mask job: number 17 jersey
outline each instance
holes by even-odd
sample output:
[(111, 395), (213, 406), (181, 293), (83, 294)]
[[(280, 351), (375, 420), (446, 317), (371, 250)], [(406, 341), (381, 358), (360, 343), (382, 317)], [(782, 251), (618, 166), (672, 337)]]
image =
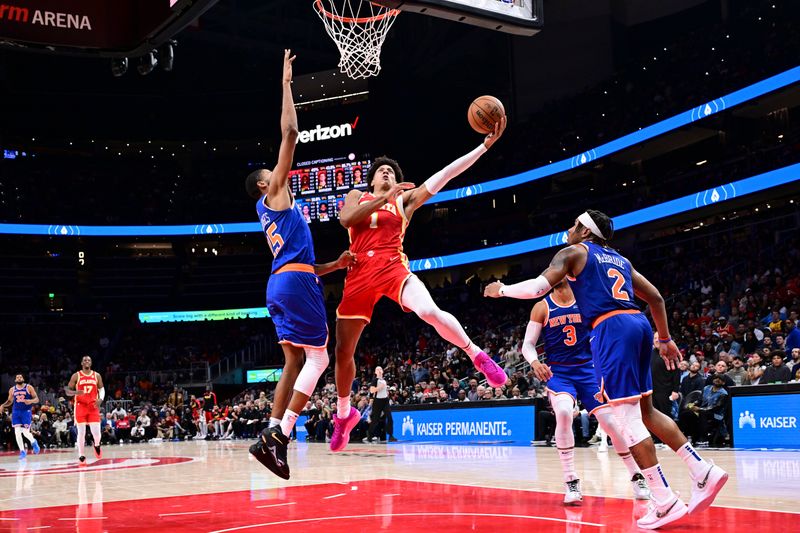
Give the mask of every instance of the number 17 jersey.
[(598, 318), (616, 311), (640, 311), (635, 301), (632, 280), (632, 266), (629, 260), (619, 254), (616, 250), (604, 247), (589, 241), (579, 243), (586, 248), (588, 253), (585, 267), (579, 275), (574, 278), (567, 277), (571, 287), (581, 314), (584, 318), (585, 322), (593, 328)]

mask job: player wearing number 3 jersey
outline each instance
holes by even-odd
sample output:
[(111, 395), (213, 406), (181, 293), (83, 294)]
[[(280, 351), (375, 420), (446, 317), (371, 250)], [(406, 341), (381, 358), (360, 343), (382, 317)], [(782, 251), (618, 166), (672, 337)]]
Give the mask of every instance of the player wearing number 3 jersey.
[[(568, 246), (557, 253), (546, 270), (538, 278), (507, 286), (496, 281), (485, 288), (485, 295), (491, 297), (536, 298), (543, 296), (565, 278), (569, 281), (582, 316), (592, 329), (590, 341), (594, 364), (605, 398), (611, 405), (615, 418), (632, 453), (646, 480), (652, 494), (651, 506), (648, 513), (636, 523), (640, 528), (655, 529), (679, 519), (687, 513), (699, 512), (709, 507), (729, 476), (722, 469), (702, 459), (680, 431), (674, 421), (653, 408), (651, 379), (649, 369), (653, 329), (634, 301), (634, 297), (639, 297), (647, 303), (658, 331), (658, 348), (669, 369), (673, 369), (681, 354), (670, 337), (664, 300), (658, 290), (643, 276), (636, 271), (628, 260), (607, 245), (613, 234), (613, 224), (610, 218), (599, 211), (590, 210), (580, 215), (568, 232)], [(692, 480), (692, 495), (688, 508), (670, 488), (659, 464), (650, 431), (671, 447), (688, 466)]]
[[(635, 498), (645, 500), (650, 499), (650, 492), (615, 421), (610, 406), (602, 404), (598, 399), (600, 388), (592, 360), (589, 326), (585, 324), (572, 292), (565, 280), (554, 287), (553, 291), (534, 306), (526, 331), (522, 354), (531, 365), (537, 378), (546, 382), (550, 402), (556, 418), (555, 440), (562, 466), (566, 488), (564, 504), (575, 504), (583, 499), (574, 461), (574, 437), (572, 429), (573, 413), (578, 399), (589, 414), (594, 414), (601, 428), (611, 437), (615, 450), (623, 461), (629, 473)], [(546, 364), (539, 361), (536, 346), (541, 333), (544, 340), (544, 349), (547, 359)]]
[(403, 251), (403, 239), (411, 217), (415, 211), (438, 192), (453, 178), (465, 171), (499, 139), (505, 128), (506, 122), (504, 117), (479, 146), (432, 176), (420, 187), (402, 182), (403, 174), (397, 162), (385, 157), (376, 158), (369, 170), (367, 178), (370, 192), (351, 191), (346, 197), (340, 217), (341, 224), (348, 230), (351, 251), (355, 254), (357, 263), (348, 270), (341, 304), (337, 310), (336, 384), (339, 397), (330, 446), (332, 451), (343, 451), (348, 441), (350, 432), (360, 419), (358, 411), (350, 406), (350, 391), (355, 374), (354, 353), (364, 327), (370, 322), (374, 305), (384, 296), (394, 300), (406, 311), (413, 311), (423, 320), (434, 327), (442, 338), (464, 350), (478, 370), (484, 373), (492, 387), (501, 386), (508, 380), (503, 370), (472, 342), (457, 319), (437, 306), (422, 282), (410, 272), (407, 259)]

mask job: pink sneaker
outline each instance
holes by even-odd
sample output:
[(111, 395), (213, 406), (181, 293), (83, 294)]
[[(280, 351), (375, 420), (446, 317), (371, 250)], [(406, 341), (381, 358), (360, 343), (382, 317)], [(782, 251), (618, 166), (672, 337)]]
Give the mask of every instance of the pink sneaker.
[(474, 359), (474, 364), (475, 368), (484, 374), (490, 386), (495, 387), (500, 387), (504, 385), (508, 379), (508, 377), (501, 367), (494, 362), (485, 352), (481, 351)]
[(352, 406), (350, 412), (346, 418), (342, 419), (338, 415), (334, 415), (334, 428), (332, 434), (330, 445), (330, 450), (334, 452), (343, 451), (349, 442), (350, 434), (351, 430), (357, 425), (361, 418), (359, 411)]

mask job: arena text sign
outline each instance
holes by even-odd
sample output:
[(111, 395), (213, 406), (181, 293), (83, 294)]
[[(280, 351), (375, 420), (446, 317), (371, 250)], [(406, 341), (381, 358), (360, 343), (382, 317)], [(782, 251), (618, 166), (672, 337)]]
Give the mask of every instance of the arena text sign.
[(359, 121), (358, 115), (352, 123), (347, 123), (331, 126), (323, 126), (319, 124), (313, 129), (309, 130), (300, 130), (297, 143), (307, 143), (332, 139), (349, 136), (351, 136)]
[(88, 31), (92, 31), (92, 26), (90, 16), (70, 13), (49, 11), (36, 9), (32, 10), (28, 8), (5, 4), (0, 4), (0, 20), (27, 24)]

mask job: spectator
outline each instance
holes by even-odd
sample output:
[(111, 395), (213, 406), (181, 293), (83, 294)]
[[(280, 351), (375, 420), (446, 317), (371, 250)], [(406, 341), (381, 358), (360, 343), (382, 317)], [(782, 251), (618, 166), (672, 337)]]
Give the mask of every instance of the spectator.
[(790, 319), (786, 321), (786, 332), (787, 334), (785, 342), (785, 348), (787, 352), (794, 353), (794, 349), (800, 349), (800, 330), (798, 329), (794, 320)]
[(794, 375), (797, 369), (800, 369), (800, 348), (796, 348), (792, 348), (791, 353), (791, 359), (786, 364), (786, 365)]
[(766, 368), (762, 377), (760, 383), (764, 384), (775, 383), (787, 383), (791, 378), (791, 372), (787, 366), (784, 363), (785, 352), (781, 350), (774, 350), (771, 354), (772, 362), (772, 366)]
[(711, 437), (713, 445), (719, 445), (720, 439), (726, 440), (728, 436), (724, 421), (725, 417), (728, 394), (724, 388), (722, 376), (714, 376), (713, 383), (704, 387), (701, 402), (697, 404), (693, 403), (687, 404), (686, 409), (680, 414), (680, 422), (682, 429), (686, 435), (691, 437), (694, 443), (709, 443), (709, 433), (714, 432)]
[(59, 447), (65, 447), (69, 445), (69, 434), (67, 424), (63, 416), (58, 415), (56, 422), (53, 423), (53, 427), (56, 444)]
[(146, 440), (145, 433), (145, 429), (141, 420), (137, 419), (135, 426), (131, 430), (130, 438), (133, 443), (138, 443)]
[(657, 348), (658, 342), (658, 334), (654, 332), (654, 348), (651, 355), (651, 372), (653, 384), (653, 404), (656, 409), (672, 419), (673, 402), (678, 400), (680, 391), (680, 372), (678, 369), (672, 370), (668, 370), (664, 361), (661, 357)]
[(723, 381), (726, 392), (730, 386), (735, 386), (735, 383), (731, 377), (727, 376), (728, 366), (724, 360), (719, 360), (714, 366), (710, 368), (710, 373), (705, 382), (705, 385), (711, 385), (715, 377), (720, 377)]
[(732, 361), (734, 367), (728, 371), (727, 375), (733, 382), (735, 386), (748, 385), (750, 384), (747, 371), (744, 367), (742, 359), (740, 356), (735, 356)]
[(687, 376), (681, 384), (680, 389), (681, 394), (684, 398), (693, 391), (698, 390), (702, 390), (705, 385), (705, 381), (702, 375), (699, 374), (700, 370), (700, 364), (697, 362), (692, 362), (689, 367), (689, 372)]
[(468, 400), (473, 402), (479, 400), (482, 395), (482, 391), (479, 390), (478, 384), (476, 379), (469, 379), (469, 390), (466, 395)]

